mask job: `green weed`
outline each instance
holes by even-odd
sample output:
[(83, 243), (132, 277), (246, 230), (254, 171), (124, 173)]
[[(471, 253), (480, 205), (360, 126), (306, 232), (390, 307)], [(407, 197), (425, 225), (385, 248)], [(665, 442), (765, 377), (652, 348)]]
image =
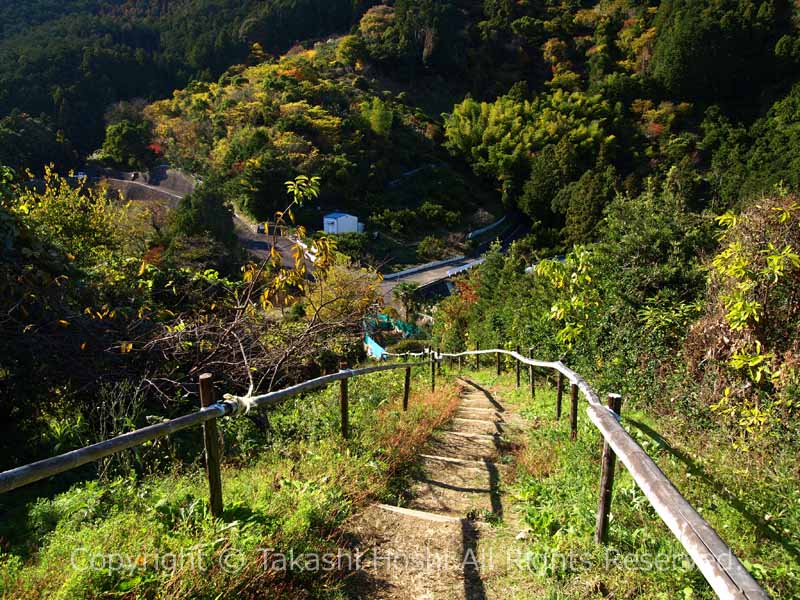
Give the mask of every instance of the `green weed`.
[[(529, 532), (525, 548), (531, 575), (542, 582), (551, 598), (601, 598), (611, 593), (620, 598), (695, 599), (715, 598), (714, 593), (623, 466), (617, 462), (608, 547), (595, 546), (593, 539), (599, 490), (601, 437), (585, 415), (585, 401), (580, 400), (578, 440), (569, 440), (568, 393), (564, 393), (564, 411), (560, 423), (555, 420), (556, 391), (549, 385), (539, 385), (533, 401), (525, 384), (517, 391), (512, 373), (498, 377), (486, 370), (469, 374), (477, 383), (499, 390), (500, 397), (514, 404), (528, 422), (528, 447), (522, 451), (517, 478), (510, 491), (514, 498), (514, 509), (522, 515)], [(628, 411), (623, 403), (623, 425), (691, 503), (719, 533), (762, 586), (774, 599), (800, 598), (800, 528), (800, 480), (795, 469), (796, 455), (779, 453), (758, 464), (742, 465), (722, 433), (694, 430), (678, 415), (654, 418), (646, 412)]]

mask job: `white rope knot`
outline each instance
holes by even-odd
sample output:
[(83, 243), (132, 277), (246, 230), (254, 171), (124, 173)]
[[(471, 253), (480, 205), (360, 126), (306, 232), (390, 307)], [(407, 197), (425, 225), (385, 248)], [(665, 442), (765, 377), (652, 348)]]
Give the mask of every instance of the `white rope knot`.
[(234, 417), (243, 414), (248, 414), (255, 405), (255, 404), (250, 391), (247, 396), (236, 396), (232, 394), (225, 394), (224, 397), (225, 403), (231, 405), (233, 408), (232, 412), (230, 416)]

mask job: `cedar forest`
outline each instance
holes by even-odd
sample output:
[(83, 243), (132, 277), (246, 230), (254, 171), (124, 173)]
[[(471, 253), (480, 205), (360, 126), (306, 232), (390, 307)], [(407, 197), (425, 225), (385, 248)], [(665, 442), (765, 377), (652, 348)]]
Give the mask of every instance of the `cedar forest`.
[[(786, 0), (120, 0), (0, 0), (0, 465), (5, 470), (195, 409), (197, 374), (212, 370), (220, 386), (235, 392), (278, 389), (364, 359), (363, 321), (384, 303), (379, 274), (460, 254), (485, 256), (485, 263), (456, 279), (454, 294), (436, 299), (402, 296), (403, 310), (381, 308), (395, 317), (416, 312), (433, 314), (433, 324), (392, 347), (402, 351), (434, 346), (453, 352), (482, 348), (532, 348), (542, 360), (563, 360), (599, 388), (620, 392), (638, 419), (662, 427), (648, 450), (670, 461), (694, 502), (704, 502), (760, 583), (777, 599), (800, 598), (800, 296), (800, 4)], [(72, 538), (102, 542), (147, 512), (165, 539), (209, 543), (221, 533), (193, 502), (198, 438), (187, 434), (0, 498), (0, 593), (9, 598), (233, 598), (241, 586), (224, 573), (178, 582), (165, 574), (51, 577)], [(298, 549), (326, 539), (341, 516), (321, 515), (333, 506), (357, 504), (358, 488), (375, 491), (394, 469), (392, 418), (376, 426), (364, 413), (361, 445), (346, 457), (327, 440), (332, 416), (321, 397), (225, 427), (226, 456), (246, 488), (254, 455), (268, 447), (270, 467), (295, 485), (264, 500), (248, 534)], [(108, 189), (74, 176), (78, 171), (142, 172), (166, 164), (196, 177), (198, 187), (169, 207), (119, 201)], [(283, 221), (315, 248), (319, 258), (309, 278), (303, 260), (274, 254), (259, 262), (240, 243), (236, 222)], [(687, 573), (638, 578), (617, 598), (711, 598)], [(571, 534), (553, 525), (569, 503), (522, 477), (519, 496), (555, 515), (545, 525), (529, 522), (540, 548), (554, 548)], [(339, 580), (287, 575), (268, 597), (342, 597)], [(367, 231), (330, 238), (317, 233), (323, 212), (337, 209), (357, 215)], [(511, 244), (470, 241), (464, 234), (504, 217), (526, 231)], [(563, 592), (564, 573), (547, 573), (549, 598), (602, 598), (597, 588)], [(329, 462), (296, 473), (289, 459), (313, 450)], [(393, 391), (377, 383), (370, 392), (376, 407)], [(323, 480), (314, 490), (298, 484), (303, 477)], [(641, 544), (655, 544), (656, 533), (643, 529)], [(685, 445), (670, 455), (667, 434)], [(134, 501), (125, 497), (129, 489), (148, 490)], [(381, 465), (380, 475), (363, 475), (372, 463)]]

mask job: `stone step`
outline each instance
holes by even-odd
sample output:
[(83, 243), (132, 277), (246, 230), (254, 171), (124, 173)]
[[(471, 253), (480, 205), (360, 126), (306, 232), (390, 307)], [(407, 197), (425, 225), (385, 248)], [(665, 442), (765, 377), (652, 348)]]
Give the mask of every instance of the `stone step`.
[(484, 440), (493, 443), (500, 443), (501, 439), (501, 433), (482, 433), (464, 432), (453, 429), (449, 429), (447, 430), (443, 430), (442, 433), (472, 439)]
[(476, 419), (480, 420), (482, 419), (501, 422), (504, 422), (506, 418), (503, 413), (498, 412), (493, 409), (480, 409), (464, 407), (459, 407), (455, 413), (456, 417), (463, 418)]
[(505, 407), (496, 405), (483, 398), (464, 398), (460, 404), (460, 407), (464, 409), (479, 409), (495, 411), (501, 414), (505, 412)]
[(487, 474), (482, 477), (465, 478), (465, 485), (459, 485), (443, 481), (442, 472), (435, 475), (431, 474), (427, 479), (415, 481), (412, 485), (410, 491), (412, 499), (407, 506), (412, 509), (456, 517), (471, 518), (481, 518), (490, 514), (502, 516), (502, 505), (498, 486), (490, 487)]
[(472, 460), (457, 458), (424, 454), (420, 454), (421, 464), (425, 467), (431, 466), (433, 468), (446, 468), (451, 465), (454, 468), (466, 468), (477, 469), (482, 471), (488, 468), (496, 468), (500, 470), (508, 469), (510, 465), (486, 460)]
[(461, 398), (466, 399), (480, 399), (496, 405), (501, 403), (490, 393), (479, 388), (467, 384), (467, 385), (462, 388)]
[(484, 434), (501, 434), (504, 430), (504, 424), (490, 420), (464, 418), (456, 416), (452, 421), (450, 427), (451, 431)]
[(474, 490), (490, 490), (498, 486), (500, 479), (500, 468), (494, 463), (490, 461), (472, 461), (467, 464), (452, 462), (447, 462), (422, 459), (421, 464), (422, 468), (415, 478), (420, 481), (432, 480), (437, 481), (448, 486)]
[(497, 440), (491, 436), (472, 437), (467, 435), (450, 432), (439, 432), (432, 437), (423, 454), (470, 460), (489, 460), (494, 461), (498, 456)]
[(436, 523), (461, 523), (461, 518), (441, 514), (422, 511), (386, 504), (375, 504), (376, 507), (384, 511), (399, 515)]
[(465, 592), (465, 576), (464, 559), (467, 549), (476, 548), (476, 534), (472, 524), (456, 518), (447, 518), (438, 521), (424, 518), (407, 509), (389, 510), (375, 506), (368, 508), (346, 523), (343, 528), (342, 553), (346, 555), (340, 562), (350, 561), (350, 576), (346, 578), (347, 588), (346, 597), (353, 599), (401, 600), (469, 598), (473, 595)]
[[(425, 454), (422, 458), (421, 465), (422, 469), (408, 491), (411, 499), (408, 507), (418, 510), (438, 513), (460, 517), (477, 517), (490, 513), (502, 515), (499, 492), (501, 483), (501, 472), (507, 472), (507, 469), (502, 469), (492, 460), (474, 460), (441, 456), (432, 456)], [(461, 439), (460, 444), (476, 442), (483, 445), (489, 439), (494, 446), (494, 438), (490, 436), (452, 432), (445, 432), (445, 437), (456, 440)]]

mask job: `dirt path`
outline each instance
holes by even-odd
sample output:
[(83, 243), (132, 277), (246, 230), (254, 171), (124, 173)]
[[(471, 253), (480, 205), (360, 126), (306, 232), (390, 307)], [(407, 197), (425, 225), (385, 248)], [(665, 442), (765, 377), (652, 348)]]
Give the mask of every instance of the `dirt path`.
[(393, 600), (416, 600), (508, 598), (508, 591), (493, 585), (494, 577), (504, 578), (507, 568), (498, 555), (500, 549), (514, 543), (514, 536), (520, 531), (519, 518), (507, 506), (504, 483), (512, 473), (514, 439), (521, 432), (517, 416), (487, 391), (466, 380), (459, 380), (461, 404), (448, 429), (435, 434), (424, 450), (400, 506), (376, 505), (353, 517), (345, 529), (348, 549), (358, 556), (348, 588), (348, 597)]

